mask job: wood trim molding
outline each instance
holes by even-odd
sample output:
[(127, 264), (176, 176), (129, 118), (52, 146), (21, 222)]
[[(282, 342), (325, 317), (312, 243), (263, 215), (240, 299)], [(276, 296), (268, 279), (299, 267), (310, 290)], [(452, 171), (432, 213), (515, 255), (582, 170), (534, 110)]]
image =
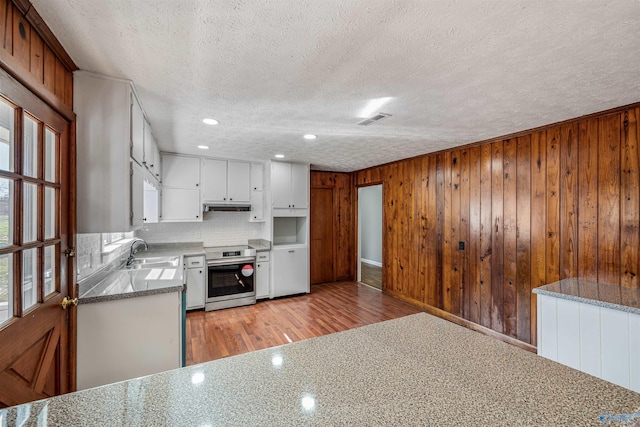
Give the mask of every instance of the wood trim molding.
[[(354, 171), (352, 173), (362, 172), (371, 169), (380, 168), (400, 162), (424, 157), (425, 156), (434, 156), (443, 153), (467, 149), (473, 147), (507, 140), (532, 134), (538, 132), (587, 120), (589, 119), (598, 118), (622, 112), (626, 110), (640, 107), (640, 101), (637, 102), (573, 118), (553, 123), (508, 134), (466, 144), (426, 153), (389, 162)], [(374, 185), (369, 183), (361, 184), (355, 184), (359, 186)]]
[(51, 30), (29, 0), (12, 0), (13, 4), (17, 7), (40, 36), (53, 52), (58, 59), (62, 62), (66, 69), (72, 72), (79, 69), (62, 45), (55, 36)]
[(420, 308), (427, 313), (475, 331), (530, 352), (537, 353), (537, 347), (503, 334), (497, 332), (493, 330), (474, 323), (445, 311), (410, 298), (389, 290), (383, 289), (383, 292)]
[(63, 103), (61, 99), (54, 94), (42, 83), (35, 77), (21, 66), (16, 59), (6, 50), (0, 48), (0, 68), (4, 69), (10, 76), (36, 95), (59, 114), (69, 121), (75, 120), (75, 114), (71, 108)]

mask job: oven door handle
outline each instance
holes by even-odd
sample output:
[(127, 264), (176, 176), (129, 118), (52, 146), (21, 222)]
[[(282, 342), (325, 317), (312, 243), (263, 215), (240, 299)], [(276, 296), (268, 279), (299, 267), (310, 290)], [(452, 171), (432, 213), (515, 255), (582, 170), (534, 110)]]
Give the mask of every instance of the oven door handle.
[(215, 260), (208, 260), (207, 263), (208, 266), (212, 266), (233, 265), (243, 263), (251, 262), (255, 263), (255, 257), (245, 257), (241, 258), (234, 258)]

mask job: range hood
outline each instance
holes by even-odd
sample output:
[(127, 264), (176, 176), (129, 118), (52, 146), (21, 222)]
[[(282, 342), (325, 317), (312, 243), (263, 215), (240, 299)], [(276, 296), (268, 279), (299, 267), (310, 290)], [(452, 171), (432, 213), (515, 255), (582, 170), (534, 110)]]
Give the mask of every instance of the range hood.
[(236, 212), (246, 212), (251, 210), (250, 204), (230, 204), (208, 203), (203, 203), (203, 212), (215, 211)]

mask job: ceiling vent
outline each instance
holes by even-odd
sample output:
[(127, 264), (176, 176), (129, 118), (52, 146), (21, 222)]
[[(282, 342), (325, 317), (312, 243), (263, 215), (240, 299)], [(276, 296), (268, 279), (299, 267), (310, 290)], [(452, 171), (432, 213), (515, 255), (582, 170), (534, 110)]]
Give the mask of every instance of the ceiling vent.
[(379, 113), (375, 115), (368, 118), (366, 118), (357, 123), (357, 125), (361, 125), (366, 126), (374, 123), (391, 116), (390, 114), (383, 113)]

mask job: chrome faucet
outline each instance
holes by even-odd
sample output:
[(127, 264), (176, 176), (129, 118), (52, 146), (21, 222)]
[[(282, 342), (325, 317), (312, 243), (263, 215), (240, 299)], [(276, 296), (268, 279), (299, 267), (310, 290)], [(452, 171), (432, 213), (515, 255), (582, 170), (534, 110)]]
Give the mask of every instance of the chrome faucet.
[(144, 245), (144, 249), (148, 251), (148, 245), (146, 241), (140, 238), (136, 238), (131, 242), (130, 252), (129, 256), (127, 260), (126, 265), (129, 266), (132, 264), (135, 259), (135, 254), (137, 253), (136, 246), (137, 243), (141, 243)]

